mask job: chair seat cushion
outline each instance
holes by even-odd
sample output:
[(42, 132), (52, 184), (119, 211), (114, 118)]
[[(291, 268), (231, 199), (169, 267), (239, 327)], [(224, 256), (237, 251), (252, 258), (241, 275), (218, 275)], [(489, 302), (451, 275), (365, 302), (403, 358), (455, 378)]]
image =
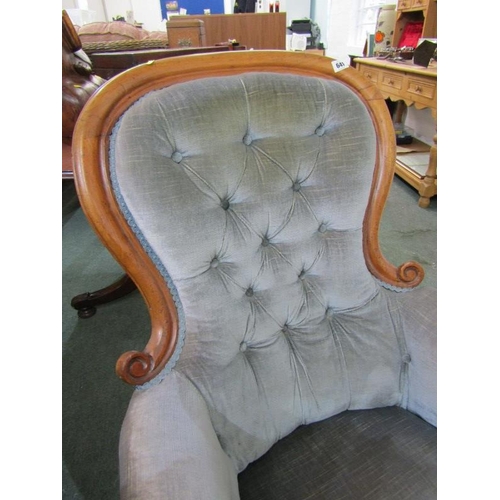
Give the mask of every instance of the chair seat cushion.
[(350, 499), (389, 500), (418, 499), (424, 500), (437, 498), (437, 429), (419, 417), (399, 407), (390, 407), (370, 410), (347, 411), (323, 421), (300, 427), (294, 432), (277, 443), (262, 457), (248, 466), (238, 477), (241, 500), (263, 500)]

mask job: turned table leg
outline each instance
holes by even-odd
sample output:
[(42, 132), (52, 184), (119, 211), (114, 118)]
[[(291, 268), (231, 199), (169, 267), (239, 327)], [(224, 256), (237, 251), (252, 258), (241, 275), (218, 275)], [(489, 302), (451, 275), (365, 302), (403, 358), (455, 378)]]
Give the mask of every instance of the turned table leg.
[(104, 288), (94, 292), (88, 292), (75, 296), (71, 301), (71, 306), (76, 309), (80, 318), (88, 318), (92, 316), (96, 313), (96, 306), (107, 303), (122, 297), (136, 290), (136, 286), (129, 276), (125, 274), (119, 280)]
[(433, 137), (434, 143), (431, 147), (430, 152), (429, 166), (426, 173), (419, 191), (420, 198), (418, 203), (419, 207), (423, 208), (427, 208), (430, 203), (430, 198), (436, 194), (437, 189), (436, 185), (437, 173), (437, 135)]

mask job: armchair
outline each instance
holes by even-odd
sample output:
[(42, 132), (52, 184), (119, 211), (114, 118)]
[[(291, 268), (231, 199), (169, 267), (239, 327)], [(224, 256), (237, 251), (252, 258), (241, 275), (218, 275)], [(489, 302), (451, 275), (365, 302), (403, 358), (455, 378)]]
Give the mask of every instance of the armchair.
[(138, 66), (107, 82), (88, 102), (78, 120), (73, 141), (75, 180), (82, 207), (97, 234), (139, 289), (150, 311), (151, 335), (145, 349), (124, 353), (117, 362), (117, 375), (135, 388), (122, 428), (120, 440), (120, 478), (122, 499), (222, 500), (277, 499), (427, 499), (436, 498), (436, 291), (420, 286), (424, 269), (413, 261), (395, 267), (382, 256), (378, 243), (378, 227), (394, 173), (395, 135), (385, 101), (375, 86), (352, 68), (334, 73), (331, 59), (321, 56), (279, 51), (246, 51), (189, 56)]

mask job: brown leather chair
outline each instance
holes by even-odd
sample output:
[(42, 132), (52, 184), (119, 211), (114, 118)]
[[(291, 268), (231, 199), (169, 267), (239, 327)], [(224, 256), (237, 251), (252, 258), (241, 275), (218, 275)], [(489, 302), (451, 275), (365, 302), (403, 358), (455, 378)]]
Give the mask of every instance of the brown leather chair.
[(92, 68), (92, 64), (88, 56), (82, 49), (82, 44), (78, 34), (67, 12), (63, 9), (62, 14), (62, 175), (63, 179), (73, 179), (73, 173), (71, 150), (71, 145), (74, 128), (79, 115), (83, 107), (92, 94), (106, 81), (102, 78), (94, 74)]

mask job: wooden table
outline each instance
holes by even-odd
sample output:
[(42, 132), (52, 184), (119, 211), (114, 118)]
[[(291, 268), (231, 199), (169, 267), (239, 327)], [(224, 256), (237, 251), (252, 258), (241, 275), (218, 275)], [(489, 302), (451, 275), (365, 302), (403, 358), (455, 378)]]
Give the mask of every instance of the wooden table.
[[(368, 79), (375, 83), (380, 90), (384, 98), (403, 103), (406, 106), (413, 106), (417, 109), (431, 108), (433, 118), (437, 121), (437, 69), (418, 66), (410, 62), (396, 62), (375, 58), (354, 58), (356, 68)], [(429, 165), (424, 175), (408, 167), (399, 157), (396, 162), (396, 174), (418, 190), (420, 198), (418, 203), (420, 207), (425, 208), (429, 206), (431, 197), (437, 195), (437, 135), (434, 135), (434, 143), (430, 148), (430, 154)]]

